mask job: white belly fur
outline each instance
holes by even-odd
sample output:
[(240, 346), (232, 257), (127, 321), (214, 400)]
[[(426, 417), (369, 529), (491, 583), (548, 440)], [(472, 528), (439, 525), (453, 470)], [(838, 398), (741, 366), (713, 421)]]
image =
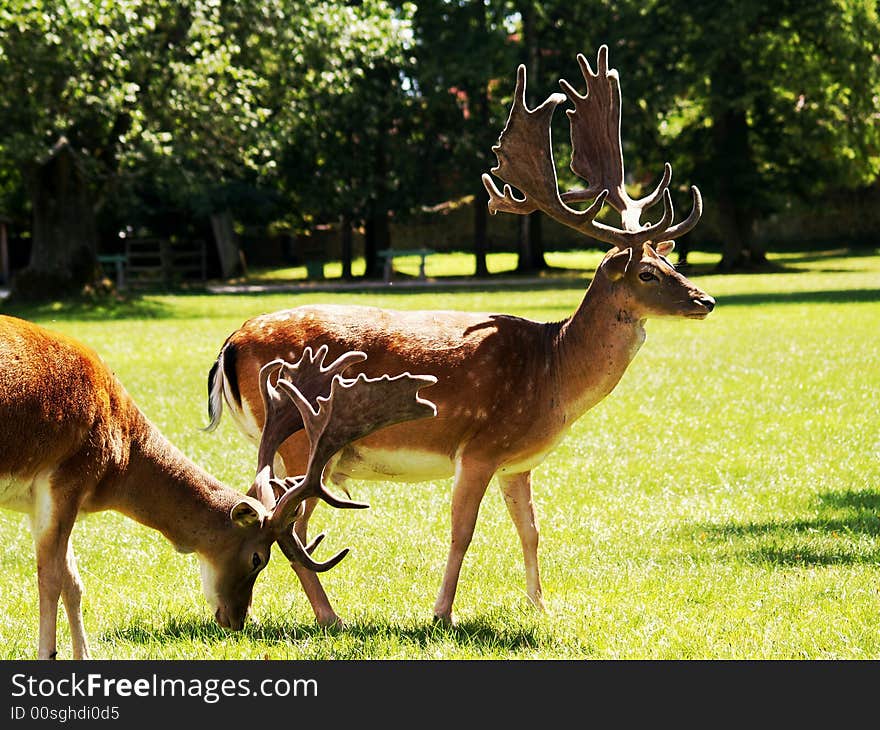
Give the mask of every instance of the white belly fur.
[(547, 456), (552, 452), (567, 433), (569, 429), (564, 429), (545, 447), (539, 451), (529, 454), (515, 456), (510, 460), (501, 464), (496, 473), (501, 475), (510, 474), (517, 474), (532, 470), (542, 463)]
[(3, 474), (0, 478), (0, 507), (21, 512), (29, 513), (33, 510), (34, 498), (34, 489), (35, 479), (27, 480)]
[[(230, 413), (238, 428), (248, 439), (255, 443), (259, 443), (261, 436), (261, 429), (258, 425), (253, 413), (250, 409), (246, 401), (243, 401), (241, 407), (233, 403), (231, 396), (224, 390), (224, 394)], [(224, 388), (226, 388), (226, 381), (223, 380)]]
[(450, 458), (438, 453), (402, 449), (396, 450), (369, 449), (361, 446), (349, 446), (343, 450), (334, 469), (334, 475), (339, 475), (345, 478), (371, 480), (382, 480), (412, 482), (446, 478), (454, 475), (454, 461)]
[[(455, 474), (455, 463), (453, 459), (437, 453), (411, 450), (389, 450), (369, 449), (359, 446), (345, 448), (333, 468), (333, 474), (338, 477), (355, 479), (415, 482), (448, 478)], [(501, 465), (496, 474), (513, 474), (531, 470), (540, 464), (553, 449), (556, 442), (544, 450)]]
[[(379, 480), (406, 482), (415, 482), (447, 478), (455, 475), (455, 464), (452, 458), (432, 452), (402, 449), (398, 450), (369, 449), (362, 446), (349, 446), (343, 450), (332, 470), (337, 481), (348, 479)], [(532, 470), (542, 462), (569, 430), (565, 428), (547, 448), (502, 464), (496, 474), (514, 474)], [(261, 435), (256, 419), (245, 402), (241, 408), (232, 406), (231, 397), (226, 397), (231, 413), (240, 431), (254, 443), (258, 443)], [(280, 459), (276, 459), (276, 474), (283, 474), (283, 469)]]

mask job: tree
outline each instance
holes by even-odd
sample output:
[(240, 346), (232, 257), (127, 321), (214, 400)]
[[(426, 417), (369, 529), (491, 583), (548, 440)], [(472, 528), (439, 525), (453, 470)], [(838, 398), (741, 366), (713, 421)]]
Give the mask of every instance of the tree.
[(262, 145), (272, 161), (264, 180), (278, 189), (286, 204), (280, 222), (296, 233), (307, 234), (316, 223), (342, 222), (344, 228), (362, 221), (366, 240), (367, 277), (379, 275), (375, 252), (390, 242), (389, 216), (405, 214), (421, 197), (419, 166), (424, 135), (421, 125), (422, 100), (412, 85), (412, 58), (408, 51), (412, 6), (408, 3), (396, 8), (381, 0), (368, 0), (358, 4), (296, 0), (248, 1), (224, 7), (225, 24), (240, 49), (240, 62), (256, 71), (265, 82), (259, 96), (260, 106), (269, 111), (261, 132)]
[(476, 276), (486, 276), (488, 195), (479, 177), (496, 163), (491, 150), (506, 119), (505, 96), (511, 92), (498, 82), (506, 78), (515, 64), (515, 46), (508, 38), (513, 27), (507, 2), (453, 2), (449, 0), (420, 0), (413, 19), (417, 81), (426, 103), (427, 150), (432, 156), (426, 162), (431, 170), (433, 203), (467, 191), (474, 195), (473, 240)]
[[(755, 0), (706, 4), (678, 0), (626, 1), (613, 3), (572, 3), (550, 0), (539, 3), (518, 2), (524, 27), (532, 23), (540, 52), (539, 77), (529, 69), (529, 86), (543, 97), (554, 89), (557, 78), (580, 79), (573, 57), (580, 52), (592, 58), (601, 43), (610, 45), (612, 66), (621, 69), (623, 140), (629, 187), (651, 189), (665, 161), (672, 162), (676, 173), (671, 190), (677, 211), (687, 210), (689, 184), (697, 184), (703, 192), (706, 211), (704, 224), (691, 237), (703, 235), (708, 225), (717, 230), (723, 248), (722, 270), (763, 264), (766, 256), (755, 236), (756, 223), (772, 213), (789, 209), (795, 201), (820, 205), (826, 192), (871, 184), (880, 172), (880, 31), (876, 3), (859, 0), (819, 0), (807, 3), (784, 0), (769, 4)], [(567, 186), (575, 182), (567, 168), (567, 133), (558, 114), (553, 129), (560, 182)]]
[(94, 241), (96, 224), (89, 194), (89, 188), (82, 158), (71, 146), (67, 139), (62, 137), (46, 157), (38, 162), (30, 181), (33, 212), (33, 240), (30, 270), (16, 282), (18, 287), (31, 291), (46, 287), (51, 290), (64, 288), (67, 277), (82, 282), (91, 280), (97, 262), (94, 251), (89, 244)]
[[(140, 175), (165, 176), (169, 187), (192, 191), (210, 180), (212, 186), (243, 166), (259, 164), (241, 133), (259, 122), (261, 111), (251, 103), (258, 78), (231, 63), (234, 54), (220, 26), (217, 4), (206, 0), (109, 0), (54, 3), (31, 0), (11, 0), (0, 7), (0, 70), (5, 92), (0, 98), (0, 167), (18, 168), (29, 191), (34, 219), (32, 259), (26, 273), (15, 287), (17, 296), (52, 296), (77, 291), (93, 277), (97, 238), (95, 226), (62, 223), (90, 217)], [(76, 194), (60, 197), (52, 192), (72, 168), (56, 156), (61, 148), (76, 161)], [(56, 256), (57, 251), (76, 251), (77, 266), (71, 265), (69, 255)]]
[(639, 57), (643, 75), (634, 78), (643, 96), (653, 87), (653, 108), (662, 110), (657, 125), (662, 142), (657, 148), (669, 147), (676, 160), (676, 171), (699, 183), (709, 206), (716, 208), (723, 252), (720, 267), (725, 270), (765, 263), (765, 254), (755, 237), (755, 222), (797, 199), (818, 201), (827, 190), (862, 186), (875, 179), (880, 169), (880, 129), (876, 122), (880, 109), (880, 31), (876, 3), (859, 0), (818, 0), (809, 4), (787, 0), (771, 4), (756, 1), (703, 4), (678, 0), (627, 8), (642, 24), (628, 23), (638, 31), (621, 41), (621, 57)]

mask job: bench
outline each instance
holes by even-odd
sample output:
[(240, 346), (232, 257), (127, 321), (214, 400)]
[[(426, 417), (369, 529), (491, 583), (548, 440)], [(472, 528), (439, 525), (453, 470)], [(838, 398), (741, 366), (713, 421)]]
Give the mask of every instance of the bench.
[(98, 255), (97, 259), (103, 271), (107, 266), (112, 264), (115, 270), (116, 286), (118, 291), (125, 289), (125, 271), (127, 263), (127, 256), (123, 254), (114, 254), (112, 255)]
[(425, 271), (425, 262), (427, 257), (435, 253), (433, 249), (422, 248), (418, 249), (384, 249), (377, 252), (377, 255), (384, 260), (384, 280), (386, 283), (390, 282), (393, 274), (393, 259), (397, 257), (416, 256), (420, 256), (419, 275), (419, 279), (425, 280), (426, 276)]

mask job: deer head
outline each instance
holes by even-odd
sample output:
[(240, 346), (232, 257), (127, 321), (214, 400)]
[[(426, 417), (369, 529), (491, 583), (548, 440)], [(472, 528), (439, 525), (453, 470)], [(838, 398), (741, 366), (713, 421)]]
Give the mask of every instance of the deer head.
[(694, 319), (704, 319), (714, 308), (716, 300), (676, 270), (667, 257), (674, 248), (674, 241), (664, 241), (657, 244), (646, 242), (640, 246), (620, 249), (616, 247), (607, 253), (599, 267), (597, 275), (605, 278), (610, 282), (617, 297), (616, 302), (629, 318), (636, 321), (659, 317), (682, 317)]
[[(671, 165), (666, 163), (662, 177), (654, 191), (639, 200), (632, 199), (624, 188), (624, 167), (620, 134), (621, 98), (618, 72), (608, 68), (608, 47), (604, 45), (599, 49), (595, 74), (585, 56), (578, 54), (577, 59), (587, 86), (587, 92), (582, 96), (565, 79), (559, 82), (565, 94), (553, 93), (537, 108), (529, 109), (525, 102), (526, 70), (522, 64), (518, 68), (514, 97), (507, 123), (493, 149), (499, 164), (490, 171), (506, 183), (500, 192), (489, 174), (482, 174), (482, 180), (490, 196), (489, 209), (493, 214), (501, 211), (523, 215), (540, 210), (559, 222), (594, 238), (622, 249), (635, 247), (647, 241), (674, 240), (692, 229), (701, 217), (702, 201), (698, 188), (692, 186), (693, 207), (686, 220), (674, 225), (671, 197), (668, 190), (672, 175)], [(572, 148), (571, 171), (588, 182), (587, 188), (560, 193), (552, 149), (550, 123), (555, 109), (567, 96), (575, 108), (568, 110)], [(606, 201), (620, 213), (622, 230), (595, 220)], [(664, 214), (656, 224), (643, 224), (639, 221), (643, 211), (663, 199)], [(594, 201), (583, 211), (572, 208), (567, 203)], [(516, 197), (511, 186), (524, 193), (523, 199)]]

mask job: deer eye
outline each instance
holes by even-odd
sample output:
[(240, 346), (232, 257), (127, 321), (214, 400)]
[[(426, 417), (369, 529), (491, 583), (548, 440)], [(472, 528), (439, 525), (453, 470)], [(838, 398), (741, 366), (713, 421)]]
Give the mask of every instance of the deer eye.
[(262, 560), (259, 554), (255, 552), (253, 555), (252, 560), (253, 568), (257, 569), (262, 565)]
[(643, 271), (639, 273), (639, 277), (642, 281), (647, 282), (654, 280), (658, 280), (658, 277), (653, 273), (649, 271)]

